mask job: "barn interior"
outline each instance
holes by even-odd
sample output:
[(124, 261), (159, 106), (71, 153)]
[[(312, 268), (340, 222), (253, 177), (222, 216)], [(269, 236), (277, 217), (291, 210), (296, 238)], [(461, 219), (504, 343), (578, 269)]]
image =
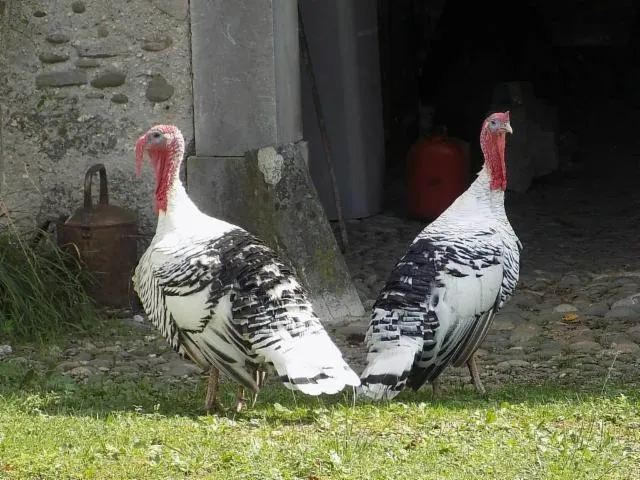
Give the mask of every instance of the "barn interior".
[(448, 135), (468, 141), (471, 149), (471, 181), (483, 161), (477, 140), (482, 120), (490, 110), (510, 109), (519, 127), (507, 141), (508, 187), (505, 204), (514, 228), (526, 246), (522, 261), (535, 269), (560, 272), (638, 269), (640, 259), (636, 229), (640, 196), (638, 187), (640, 150), (638, 111), (640, 107), (640, 33), (636, 5), (630, 0), (606, 2), (574, 0), (560, 3), (542, 0), (496, 4), (464, 1), (378, 0), (378, 21), (385, 139), (384, 214), (406, 220), (408, 241), (425, 223), (407, 221), (406, 194), (406, 165), (408, 149), (422, 136), (445, 127)]

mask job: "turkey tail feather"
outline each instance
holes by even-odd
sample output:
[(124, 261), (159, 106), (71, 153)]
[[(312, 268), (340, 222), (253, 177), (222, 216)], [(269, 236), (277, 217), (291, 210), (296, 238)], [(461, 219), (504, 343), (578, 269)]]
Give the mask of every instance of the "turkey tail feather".
[(291, 339), (278, 344), (278, 349), (266, 347), (262, 352), (258, 348), (255, 352), (264, 355), (266, 359), (272, 363), (278, 375), (287, 388), (314, 396), (322, 394), (336, 394), (348, 386), (358, 387), (360, 381), (357, 375), (347, 364), (342, 357), (341, 353), (323, 329), (315, 332)]
[(386, 349), (379, 352), (375, 352), (369, 355), (369, 363), (361, 375), (361, 379), (362, 385), (360, 391), (365, 395), (375, 400), (387, 399), (390, 400), (403, 390), (413, 366), (416, 354), (416, 350), (410, 346), (402, 346), (394, 349)]

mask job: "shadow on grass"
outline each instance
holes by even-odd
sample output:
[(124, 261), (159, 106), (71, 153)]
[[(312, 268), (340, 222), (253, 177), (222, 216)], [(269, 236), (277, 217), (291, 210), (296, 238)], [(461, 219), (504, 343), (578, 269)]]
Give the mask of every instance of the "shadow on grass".
[[(81, 382), (54, 370), (38, 373), (26, 365), (0, 361), (0, 400), (26, 413), (57, 415), (104, 417), (122, 412), (190, 417), (194, 419), (204, 416), (205, 378), (197, 382), (191, 380), (177, 381), (147, 376), (110, 378), (98, 374)], [(315, 421), (319, 413), (326, 409), (351, 409), (395, 408), (399, 405), (417, 405), (422, 403), (449, 410), (468, 410), (492, 408), (505, 403), (535, 405), (574, 402), (579, 403), (617, 397), (624, 395), (634, 402), (640, 402), (640, 376), (624, 381), (617, 380), (605, 382), (605, 378), (594, 378), (587, 384), (560, 383), (549, 381), (542, 384), (513, 383), (502, 387), (490, 389), (486, 397), (481, 397), (468, 387), (449, 387), (441, 399), (434, 399), (428, 386), (417, 392), (404, 392), (391, 402), (374, 403), (360, 397), (354, 402), (353, 391), (318, 397), (312, 397), (291, 391), (279, 385), (267, 385), (260, 393), (257, 404), (239, 415), (231, 410), (220, 415), (233, 419), (249, 420), (256, 418), (279, 424), (309, 424)], [(226, 382), (221, 388), (220, 398), (224, 405), (233, 406), (235, 386)]]

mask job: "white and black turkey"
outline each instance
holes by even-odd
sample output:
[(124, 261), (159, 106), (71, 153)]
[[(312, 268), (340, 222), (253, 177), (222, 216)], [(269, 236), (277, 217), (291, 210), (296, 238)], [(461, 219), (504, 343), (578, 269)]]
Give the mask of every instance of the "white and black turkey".
[(202, 213), (187, 195), (178, 175), (184, 151), (184, 138), (177, 127), (169, 125), (156, 125), (139, 138), (136, 144), (137, 173), (140, 174), (145, 152), (150, 158), (156, 174), (155, 204), (158, 215), (157, 229), (149, 247), (141, 258), (133, 277), (134, 287), (148, 316), (176, 351), (193, 361), (210, 374), (205, 409), (217, 406), (218, 375), (220, 370), (240, 385), (236, 403), (236, 410), (242, 409), (244, 388), (257, 394), (263, 380), (265, 368), (271, 369), (286, 386), (310, 395), (338, 393), (346, 386), (359, 386), (359, 378), (344, 361), (341, 353), (331, 340), (314, 312), (307, 295), (290, 266), (281, 260), (272, 249), (242, 228)]
[(506, 188), (505, 141), (507, 132), (512, 133), (508, 112), (491, 114), (482, 125), (480, 141), (485, 160), (484, 165), (473, 184), (416, 237), (394, 269), (375, 303), (366, 336), (368, 351), (366, 368), (361, 375), (362, 392), (373, 399), (392, 398), (407, 386), (417, 390), (428, 381), (433, 385), (434, 395), (439, 395), (438, 377), (448, 365), (461, 366), (467, 363), (476, 389), (481, 393), (485, 391), (476, 366), (474, 354), (485, 338), (496, 313), (514, 293), (519, 278), (519, 259), (522, 246), (508, 220), (504, 209), (504, 192)]

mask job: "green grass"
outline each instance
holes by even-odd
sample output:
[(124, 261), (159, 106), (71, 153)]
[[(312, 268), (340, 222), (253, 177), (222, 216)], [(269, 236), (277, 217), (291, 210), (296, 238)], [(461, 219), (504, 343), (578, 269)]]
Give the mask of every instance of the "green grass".
[(60, 251), (49, 236), (45, 234), (36, 244), (32, 241), (35, 231), (18, 233), (12, 225), (7, 225), (0, 233), (0, 340), (17, 341), (24, 340), (47, 341), (71, 332), (88, 331), (97, 323), (97, 317), (92, 303), (82, 288), (84, 274), (72, 267), (73, 263), (71, 256)]
[[(281, 387), (269, 386), (262, 392), (257, 405), (241, 415), (203, 416), (201, 409), (204, 398), (203, 383), (173, 382), (158, 378), (110, 379), (97, 375), (82, 385), (46, 366), (36, 371), (28, 363), (0, 362), (0, 479), (168, 479), (172, 478), (219, 479), (531, 479), (640, 479), (640, 396), (636, 385), (606, 385), (599, 381), (581, 391), (557, 385), (531, 387), (515, 386), (492, 391), (488, 399), (480, 398), (468, 390), (448, 393), (446, 398), (435, 402), (428, 391), (402, 395), (397, 401), (375, 405), (365, 402), (356, 402), (347, 394), (317, 399), (296, 395)], [(233, 395), (231, 387), (226, 385), (223, 401), (230, 403)]]

